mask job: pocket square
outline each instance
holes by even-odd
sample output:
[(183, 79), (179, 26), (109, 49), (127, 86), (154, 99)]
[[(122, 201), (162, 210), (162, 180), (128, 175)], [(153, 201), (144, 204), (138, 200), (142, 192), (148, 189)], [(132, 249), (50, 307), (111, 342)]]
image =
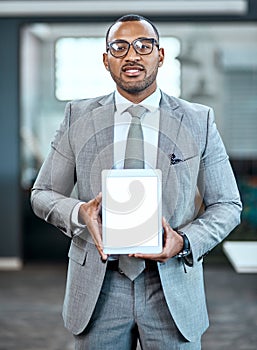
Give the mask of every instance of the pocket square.
[(170, 165), (174, 165), (178, 163), (184, 161), (181, 159), (177, 158), (175, 154), (173, 153), (171, 154), (168, 155), (168, 156), (170, 160)]

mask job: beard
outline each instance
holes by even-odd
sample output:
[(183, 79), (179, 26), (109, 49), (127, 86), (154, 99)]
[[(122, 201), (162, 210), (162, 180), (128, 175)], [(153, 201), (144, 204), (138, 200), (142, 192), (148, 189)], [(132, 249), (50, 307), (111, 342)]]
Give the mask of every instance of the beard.
[(131, 94), (136, 94), (141, 92), (145, 90), (155, 82), (156, 80), (158, 70), (158, 66), (157, 66), (150, 75), (146, 76), (145, 77), (142, 81), (132, 81), (133, 77), (130, 82), (125, 81), (120, 77), (117, 76), (110, 70), (111, 77), (119, 88)]

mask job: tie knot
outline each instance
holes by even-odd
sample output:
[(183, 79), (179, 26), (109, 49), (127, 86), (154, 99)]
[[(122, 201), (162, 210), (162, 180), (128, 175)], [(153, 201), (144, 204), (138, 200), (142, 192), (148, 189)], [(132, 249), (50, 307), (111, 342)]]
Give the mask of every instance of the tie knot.
[(140, 105), (135, 105), (137, 106), (132, 106), (127, 109), (128, 112), (130, 113), (132, 117), (136, 117), (140, 119), (142, 116), (147, 110), (146, 108)]

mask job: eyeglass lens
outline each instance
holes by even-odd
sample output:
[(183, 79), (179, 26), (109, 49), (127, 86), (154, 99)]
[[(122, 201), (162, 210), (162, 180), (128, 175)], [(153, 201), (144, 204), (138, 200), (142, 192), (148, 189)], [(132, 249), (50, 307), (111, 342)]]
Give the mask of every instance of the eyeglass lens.
[(121, 57), (125, 56), (128, 52), (130, 47), (130, 45), (132, 45), (136, 52), (141, 55), (146, 55), (151, 53), (152, 52), (155, 41), (154, 39), (142, 38), (143, 39), (138, 39), (134, 40), (131, 44), (128, 42), (124, 40), (117, 40), (113, 42), (110, 43), (109, 46), (111, 54), (115, 57)]

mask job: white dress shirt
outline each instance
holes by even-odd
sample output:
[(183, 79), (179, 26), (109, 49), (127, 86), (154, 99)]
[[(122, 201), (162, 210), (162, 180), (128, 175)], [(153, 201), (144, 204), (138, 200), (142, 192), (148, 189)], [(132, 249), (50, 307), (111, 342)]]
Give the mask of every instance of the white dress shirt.
[[(160, 115), (159, 106), (161, 97), (161, 93), (158, 87), (155, 92), (138, 104), (145, 107), (148, 111), (141, 117), (141, 122), (144, 140), (144, 152), (145, 168), (147, 169), (151, 168), (156, 169), (158, 144), (159, 126)], [(117, 91), (115, 91), (115, 106), (116, 108), (114, 118), (114, 138), (113, 142), (114, 148), (114, 162), (113, 169), (122, 169), (124, 166), (124, 161), (126, 146), (128, 132), (132, 117), (129, 112), (126, 112), (127, 108), (135, 104), (125, 98)], [(78, 212), (80, 207), (84, 202), (81, 202), (76, 205), (72, 211), (71, 220), (72, 225), (74, 228), (73, 232), (75, 235), (80, 233), (85, 226), (79, 220)]]
[[(153, 94), (148, 97), (139, 104), (145, 107), (148, 111), (143, 115), (141, 119), (144, 141), (144, 152), (145, 168), (156, 168), (159, 127), (159, 116), (160, 118), (159, 106), (161, 95), (160, 91), (158, 88)], [(129, 112), (125, 110), (134, 104), (122, 96), (116, 90), (115, 95), (115, 101), (116, 111), (114, 117), (114, 169), (122, 169), (124, 165), (125, 152), (128, 132), (132, 117)]]

